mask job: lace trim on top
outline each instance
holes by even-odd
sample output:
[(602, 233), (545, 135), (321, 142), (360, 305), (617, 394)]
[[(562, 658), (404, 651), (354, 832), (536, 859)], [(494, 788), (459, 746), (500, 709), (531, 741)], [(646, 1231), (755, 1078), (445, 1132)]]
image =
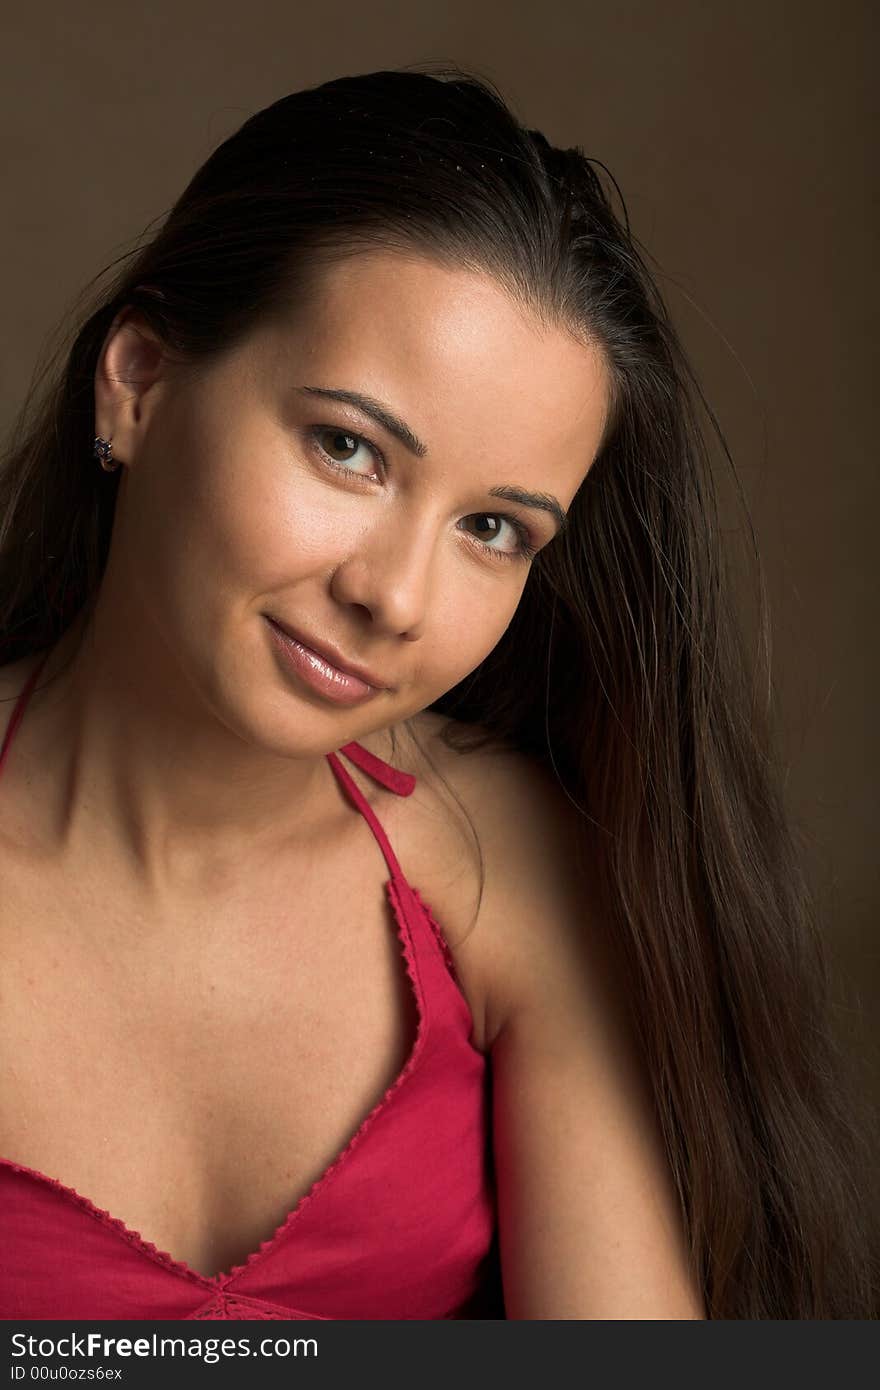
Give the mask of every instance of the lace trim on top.
[(415, 1069), (422, 1054), (427, 1033), (427, 1013), (422, 985), (405, 915), (396, 882), (386, 882), (386, 890), (391, 904), (406, 971), (417, 1009), (417, 1028), (411, 1051), (401, 1070), (374, 1107), (367, 1114), (343, 1149), (312, 1184), (273, 1232), (241, 1262), (213, 1276), (205, 1275), (158, 1247), (124, 1222), (62, 1182), (27, 1166), (0, 1157), (0, 1167), (10, 1169), (53, 1189), (119, 1235), (130, 1244), (162, 1266), (196, 1284), (216, 1291), (224, 1288), (236, 1277), (249, 1269), (279, 1242), (310, 1202), (317, 1197), (348, 1160), (377, 1116), (382, 1112)]

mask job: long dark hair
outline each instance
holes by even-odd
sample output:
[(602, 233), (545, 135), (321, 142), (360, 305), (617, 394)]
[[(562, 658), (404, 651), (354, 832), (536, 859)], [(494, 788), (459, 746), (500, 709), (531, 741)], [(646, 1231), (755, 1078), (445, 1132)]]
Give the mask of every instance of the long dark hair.
[(268, 315), (289, 311), (319, 261), (369, 248), (412, 250), (491, 274), (525, 307), (600, 344), (612, 371), (613, 405), (601, 450), (573, 503), (567, 529), (537, 557), (508, 632), (474, 673), (433, 706), (449, 718), (446, 739), (462, 749), (494, 736), (546, 762), (582, 815), (583, 851), (595, 871), (603, 923), (624, 970), (697, 1275), (710, 1318), (857, 1318), (877, 1315), (877, 1218), (870, 1201), (869, 1109), (854, 1085), (833, 1026), (831, 977), (774, 760), (770, 686), (747, 658), (726, 575), (708, 440), (733, 470), (723, 436), (686, 359), (638, 242), (614, 211), (597, 162), (520, 125), (490, 82), (447, 67), (347, 76), (286, 97), (251, 117), (200, 168), (149, 243), (133, 251), (23, 407), (0, 471), (0, 661), (48, 648), (94, 601), (106, 561), (116, 485), (93, 460), (95, 369), (106, 333), (123, 305), (139, 309), (176, 359), (195, 369), (233, 348)]

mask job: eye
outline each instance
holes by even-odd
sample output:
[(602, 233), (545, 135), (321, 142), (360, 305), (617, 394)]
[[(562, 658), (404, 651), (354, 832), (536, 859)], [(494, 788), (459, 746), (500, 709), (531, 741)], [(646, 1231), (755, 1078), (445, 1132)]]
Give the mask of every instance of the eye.
[[(481, 548), (499, 560), (515, 559), (531, 560), (537, 552), (532, 536), (527, 526), (517, 517), (504, 514), (490, 513), (476, 513), (462, 519), (460, 524), (463, 528), (467, 522), (476, 523), (476, 539)], [(510, 533), (507, 546), (503, 542), (506, 532)], [(499, 537), (503, 538), (499, 545), (494, 542)]]
[[(379, 447), (363, 435), (337, 426), (318, 425), (308, 428), (307, 437), (310, 445), (324, 465), (355, 480), (367, 482), (379, 482), (385, 470), (385, 458)], [(537, 554), (538, 547), (528, 526), (516, 516), (502, 513), (473, 513), (457, 524), (464, 529), (469, 521), (476, 524), (475, 534), (465, 531), (471, 538), (476, 549), (498, 561), (522, 560), (528, 562)]]
[[(377, 466), (379, 473), (385, 461), (377, 446), (363, 436), (334, 426), (314, 426), (309, 431), (310, 442), (324, 463), (337, 470), (353, 476), (378, 481)], [(371, 473), (365, 470), (372, 467)]]

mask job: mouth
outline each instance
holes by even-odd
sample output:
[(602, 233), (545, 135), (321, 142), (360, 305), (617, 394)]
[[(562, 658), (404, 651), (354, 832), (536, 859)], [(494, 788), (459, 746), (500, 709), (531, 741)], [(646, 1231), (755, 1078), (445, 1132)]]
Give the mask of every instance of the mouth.
[(350, 661), (324, 640), (319, 641), (265, 614), (277, 650), (285, 659), (286, 667), (318, 693), (335, 702), (349, 704), (360, 702), (392, 688), (377, 674), (360, 665)]

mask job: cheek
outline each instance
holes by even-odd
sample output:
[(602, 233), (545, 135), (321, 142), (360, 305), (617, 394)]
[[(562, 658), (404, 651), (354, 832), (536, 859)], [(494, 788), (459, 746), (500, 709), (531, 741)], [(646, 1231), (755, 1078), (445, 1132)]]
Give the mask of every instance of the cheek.
[(326, 489), (300, 480), (295, 488), (253, 501), (239, 512), (240, 521), (232, 538), (237, 550), (237, 562), (250, 574), (251, 582), (259, 587), (282, 587), (299, 577), (329, 574), (338, 560), (355, 546), (362, 528), (353, 509), (334, 507)]
[(326, 572), (356, 537), (354, 519), (331, 507), (327, 490), (300, 475), (283, 486), (279, 468), (273, 466), (261, 471), (215, 454), (209, 459), (190, 455), (185, 475), (173, 479), (157, 472), (133, 500), (132, 512), (137, 516), (137, 544), (142, 568), (145, 563), (154, 573), (161, 568), (171, 588), (185, 604), (190, 596), (197, 595), (201, 606), (214, 600), (221, 607), (252, 602), (256, 596), (281, 589), (309, 575)]
[(463, 584), (459, 575), (457, 584), (449, 586), (443, 604), (438, 608), (430, 628), (430, 681), (436, 692), (432, 698), (437, 698), (476, 669), (495, 647), (508, 627), (516, 609), (521, 589), (513, 596), (499, 584), (496, 591), (490, 586), (476, 598), (473, 583)]

